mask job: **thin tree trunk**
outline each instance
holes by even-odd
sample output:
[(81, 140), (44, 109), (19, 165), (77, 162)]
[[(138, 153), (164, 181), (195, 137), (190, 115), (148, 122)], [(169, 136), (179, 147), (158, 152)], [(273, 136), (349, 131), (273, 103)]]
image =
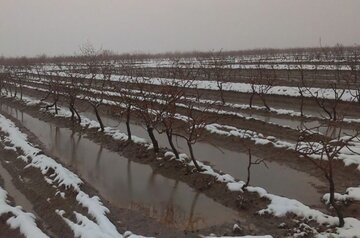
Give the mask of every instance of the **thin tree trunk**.
[(332, 206), (334, 209), (338, 217), (339, 221), (339, 227), (343, 227), (344, 225), (344, 218), (342, 213), (341, 210), (336, 203), (334, 196), (335, 189), (333, 180), (331, 178), (330, 180), (330, 197), (329, 201)]
[(56, 105), (56, 101), (54, 101), (54, 103), (50, 105), (45, 106), (45, 109), (48, 110), (50, 108), (55, 106)]
[(69, 109), (70, 107), (71, 114), (72, 112), (71, 120), (74, 121), (75, 119), (75, 115), (74, 115), (75, 113), (78, 119), (78, 122), (81, 123), (81, 117), (75, 108), (75, 100), (73, 99), (71, 99)]
[(198, 164), (194, 156), (192, 145), (188, 140), (187, 143), (190, 153), (191, 158), (198, 172), (201, 172), (202, 170)]
[(252, 108), (253, 100), (253, 98), (255, 94), (253, 92), (250, 97), (250, 101), (249, 104), (250, 108)]
[(153, 130), (155, 129), (151, 128), (153, 127), (147, 126), (147, 131), (152, 142), (154, 149), (155, 153), (158, 153), (159, 151), (159, 146), (157, 141), (154, 135)]
[(329, 201), (333, 208), (334, 208), (339, 220), (339, 227), (343, 227), (344, 225), (344, 218), (342, 213), (341, 210), (336, 203), (334, 195), (335, 193), (335, 186), (333, 178), (332, 166), (332, 162), (333, 161), (329, 160), (329, 176), (327, 177), (329, 182), (329, 189), (330, 197)]
[(173, 143), (173, 135), (171, 131), (172, 130), (167, 129), (166, 132), (167, 137), (170, 145), (174, 154), (175, 154), (176, 159), (179, 159), (179, 154), (176, 148)]
[(23, 98), (23, 95), (22, 84), (20, 87), (20, 100), (24, 99)]
[(54, 103), (55, 107), (55, 113), (57, 116), (58, 112), (57, 100), (57, 98)]
[(243, 189), (247, 187), (249, 185), (251, 173), (252, 157), (250, 149), (248, 150), (249, 152), (248, 162), (247, 173), (247, 178), (246, 182), (242, 187)]
[(73, 109), (76, 115), (77, 115), (78, 121), (80, 124), (81, 122), (81, 117), (77, 110), (76, 111), (75, 106), (73, 106)]
[(93, 106), (95, 114), (96, 114), (96, 117), (99, 123), (101, 131), (103, 132), (104, 130), (104, 125), (98, 111), (98, 107), (96, 105), (90, 104)]
[(73, 110), (71, 105), (69, 105), (69, 109), (71, 113), (71, 120), (73, 123), (75, 115), (75, 114)]
[(301, 117), (305, 116), (304, 115), (303, 111), (304, 101), (304, 96), (302, 91), (300, 87), (299, 90), (299, 92), (301, 100), (300, 105), (300, 109)]
[(270, 108), (267, 104), (264, 98), (263, 99), (264, 95), (261, 95), (260, 97), (263, 103), (263, 104), (268, 112), (269, 110), (270, 112)]
[(10, 97), (14, 97), (13, 96), (12, 90), (10, 84), (8, 87), (10, 93)]
[(130, 125), (130, 121), (131, 105), (130, 105), (127, 107), (126, 124), (128, 137), (128, 141), (131, 141), (132, 139), (132, 137)]
[(337, 119), (337, 115), (336, 108), (333, 108), (333, 121), (336, 121)]
[(327, 109), (324, 101), (323, 101), (324, 99), (315, 98), (315, 99), (317, 103), (324, 112), (328, 115), (330, 120), (333, 120), (333, 117), (330, 111), (328, 110)]

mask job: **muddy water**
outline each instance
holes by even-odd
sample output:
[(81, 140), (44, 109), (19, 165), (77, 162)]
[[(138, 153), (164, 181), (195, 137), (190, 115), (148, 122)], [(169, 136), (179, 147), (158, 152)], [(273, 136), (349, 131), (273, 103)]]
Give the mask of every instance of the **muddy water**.
[[(274, 162), (266, 161), (268, 168), (263, 165), (252, 166), (251, 174), (251, 184), (255, 186), (259, 186), (264, 188), (271, 193), (284, 196), (298, 200), (308, 205), (317, 206), (321, 205), (321, 201), (322, 193), (318, 192), (317, 187), (326, 186), (323, 182), (318, 179), (303, 172), (290, 168), (285, 164), (281, 164)], [(233, 151), (212, 145), (205, 142), (199, 142), (194, 145), (195, 156), (198, 160), (207, 162), (215, 168), (231, 175), (244, 181), (247, 177), (248, 154), (237, 151)], [(108, 116), (101, 116), (105, 125), (118, 128), (120, 130), (125, 132), (126, 128), (124, 124)], [(131, 124), (132, 133), (150, 141), (145, 129), (139, 125), (135, 124)], [(174, 139), (176, 145), (179, 150), (188, 154), (187, 146), (184, 140), (179, 137)], [(163, 134), (154, 133), (161, 147), (169, 147), (167, 137)], [(95, 116), (90, 112), (83, 112), (82, 114), (87, 117), (96, 120)], [(253, 161), (260, 159), (253, 155)]]
[[(7, 191), (9, 195), (13, 198), (16, 206), (20, 206), (24, 208), (26, 210), (25, 211), (34, 213), (32, 204), (31, 203), (16, 187), (13, 183), (11, 175), (8, 172), (2, 165), (0, 162), (0, 175), (4, 183), (3, 185), (3, 189)], [(4, 160), (5, 164), (9, 162), (5, 160), (7, 159), (2, 158), (2, 160)]]
[[(276, 124), (289, 126), (294, 129), (297, 129), (298, 126), (301, 125), (301, 121), (297, 120), (284, 119), (277, 119), (274, 117), (268, 117), (260, 115), (256, 115), (256, 113), (251, 114), (245, 113), (240, 113), (248, 116), (252, 116), (255, 118), (263, 121), (265, 117), (270, 122), (276, 123)], [(284, 102), (273, 102), (269, 100), (269, 107), (276, 109), (281, 110), (285, 109), (300, 113), (300, 105), (297, 103), (286, 103), (286, 97)], [(306, 115), (322, 118), (326, 117), (326, 113), (320, 108), (315, 106), (311, 107), (305, 106), (302, 112)], [(358, 111), (351, 111), (348, 110), (342, 113), (346, 114), (344, 116), (345, 119), (359, 119), (360, 115)], [(240, 104), (249, 105), (249, 101), (241, 98), (234, 100), (230, 100), (229, 102)], [(263, 107), (262, 103), (258, 101), (254, 101), (253, 105)], [(277, 122), (283, 122), (281, 124)], [(239, 111), (238, 109), (234, 111)], [(314, 105), (316, 104), (314, 101)]]
[(200, 193), (192, 190), (189, 186), (182, 182), (166, 178), (154, 172), (150, 166), (132, 162), (116, 153), (112, 152), (74, 132), (65, 128), (60, 128), (51, 123), (46, 123), (19, 111), (5, 106), (1, 108), (20, 120), (24, 126), (34, 133), (48, 149), (50, 153), (75, 170), (81, 177), (98, 190), (100, 194), (114, 205), (123, 208), (128, 208), (140, 211), (147, 216), (155, 218), (165, 224), (189, 230), (194, 230), (233, 221), (235, 219), (242, 220), (234, 211), (223, 206), (217, 203)]
[[(285, 127), (288, 127), (294, 130), (304, 129), (306, 128), (310, 129), (314, 132), (330, 136), (338, 136), (340, 132), (340, 136), (351, 135), (355, 134), (357, 131), (347, 128), (335, 128), (330, 131), (335, 133), (329, 133), (328, 128), (324, 123), (320, 121), (315, 119), (306, 121), (306, 122), (297, 117), (289, 118), (284, 118), (272, 113), (268, 115), (265, 115), (258, 112), (246, 112), (240, 109), (231, 108), (227, 108), (226, 111), (234, 113), (247, 118), (252, 118), (269, 124), (273, 124)], [(296, 141), (285, 137), (284, 138), (280, 138), (281, 140), (292, 143), (296, 143)], [(345, 118), (350, 119), (357, 119), (359, 118), (347, 117)], [(307, 115), (315, 115), (310, 113)], [(321, 114), (317, 116), (321, 118)]]
[[(297, 130), (301, 128), (307, 128), (312, 130), (318, 133), (331, 136), (331, 133), (328, 132), (328, 127), (322, 122), (318, 120), (312, 120), (304, 122), (303, 120), (296, 118), (291, 118), (293, 119), (279, 117), (274, 114), (264, 115), (256, 112), (250, 113), (246, 112), (236, 109), (228, 109), (228, 111), (235, 112), (245, 117), (248, 117), (268, 123), (288, 127), (292, 129)], [(354, 130), (347, 128), (336, 128), (337, 133), (339, 131), (341, 136), (350, 135), (354, 134), (355, 132)], [(352, 117), (345, 117), (348, 119), (357, 119)], [(308, 114), (313, 116), (314, 114)], [(292, 143), (293, 141), (288, 140)]]
[[(279, 110), (283, 109), (292, 110), (296, 112), (300, 112), (300, 104), (296, 103), (286, 103), (286, 101), (282, 102), (276, 102), (269, 100), (267, 102), (271, 108), (279, 109)], [(304, 107), (303, 111), (305, 115), (310, 115), (319, 116), (319, 118), (322, 114), (322, 112), (320, 109), (319, 111), (317, 107), (310, 108), (308, 107)], [(227, 100), (232, 103), (249, 105), (249, 101), (248, 99), (240, 98), (236, 98), (238, 99)], [(254, 100), (252, 105), (262, 107), (264, 106), (262, 102), (258, 100)], [(286, 97), (284, 97), (284, 100), (286, 100)]]
[(340, 132), (340, 136), (351, 135), (352, 135), (356, 132), (354, 130), (346, 128), (334, 128), (329, 131), (327, 126), (323, 123), (317, 120), (314, 120), (305, 122), (301, 120), (293, 119), (279, 118), (272, 116), (267, 116), (252, 114), (247, 115), (250, 116), (256, 119), (266, 122), (289, 127), (296, 130), (303, 128), (303, 129), (307, 128), (317, 133), (329, 136), (338, 136)]

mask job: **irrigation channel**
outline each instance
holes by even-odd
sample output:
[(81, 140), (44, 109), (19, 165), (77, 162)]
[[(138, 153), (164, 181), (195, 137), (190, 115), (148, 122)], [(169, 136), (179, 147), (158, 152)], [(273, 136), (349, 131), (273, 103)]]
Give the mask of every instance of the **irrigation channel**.
[[(232, 223), (236, 220), (241, 220), (241, 216), (235, 211), (216, 202), (202, 193), (193, 189), (183, 182), (168, 178), (155, 172), (151, 166), (135, 162), (116, 152), (111, 151), (99, 143), (96, 143), (85, 136), (68, 128), (59, 127), (55, 123), (43, 121), (8, 104), (1, 104), (1, 111), (12, 116), (37, 137), (50, 153), (52, 157), (56, 158), (68, 167), (77, 172), (79, 176), (96, 189), (101, 196), (117, 207), (140, 211), (145, 215), (153, 218), (167, 225), (188, 230), (195, 230), (228, 223)], [(320, 200), (323, 194), (318, 188), (327, 186), (323, 181), (305, 172), (278, 161), (267, 161), (267, 166), (256, 166), (252, 168), (252, 185), (263, 187), (271, 193), (296, 199), (307, 205), (319, 209), (323, 206)], [(228, 173), (238, 179), (245, 180), (247, 175), (246, 170), (248, 159), (248, 154), (239, 150), (232, 150), (228, 148), (213, 145), (205, 140), (195, 144), (196, 158), (223, 172)], [(26, 210), (31, 211), (31, 203), (16, 189), (7, 173), (3, 173), (4, 185), (17, 204), (22, 205)], [(105, 125), (126, 132), (125, 123), (109, 115), (103, 114), (102, 118)], [(133, 134), (146, 139), (150, 141), (145, 129), (136, 122), (132, 122), (131, 126)], [(188, 153), (186, 143), (182, 138), (174, 138), (176, 146), (181, 152)], [(161, 147), (168, 147), (168, 142), (165, 134), (154, 133)], [(89, 109), (81, 112), (81, 115), (93, 120), (97, 120), (95, 114)], [(254, 159), (258, 159), (257, 155), (253, 155)], [(6, 170), (1, 166), (0, 171)]]

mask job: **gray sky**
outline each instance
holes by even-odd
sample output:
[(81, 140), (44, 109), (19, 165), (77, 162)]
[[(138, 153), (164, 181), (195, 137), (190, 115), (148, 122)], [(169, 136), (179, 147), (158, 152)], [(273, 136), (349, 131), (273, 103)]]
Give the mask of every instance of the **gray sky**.
[(144, 52), (148, 53), (172, 51), (213, 50), (232, 50), (265, 47), (274, 47), (278, 48), (304, 46), (319, 46), (319, 40), (321, 36), (323, 45), (333, 45), (340, 43), (347, 45), (360, 44), (360, 0), (0, 0), (0, 55), (7, 56), (32, 56), (44, 53), (48, 55), (67, 54), (72, 54), (78, 51), (80, 45), (88, 41), (98, 47), (112, 50), (119, 53), (128, 52)]

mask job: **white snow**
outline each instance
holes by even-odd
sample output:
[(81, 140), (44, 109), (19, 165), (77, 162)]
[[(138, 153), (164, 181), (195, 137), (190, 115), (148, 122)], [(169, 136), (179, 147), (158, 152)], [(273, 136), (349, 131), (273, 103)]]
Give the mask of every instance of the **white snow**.
[(273, 237), (269, 235), (259, 236), (245, 235), (247, 236), (206, 236), (206, 238), (271, 238)]
[(19, 229), (20, 231), (25, 237), (30, 238), (47, 238), (48, 236), (40, 230), (36, 224), (35, 220), (35, 216), (31, 213), (24, 212), (19, 206), (14, 207), (9, 205), (7, 201), (7, 193), (1, 186), (0, 188), (0, 215), (8, 213), (11, 213), (11, 217), (5, 222), (10, 226), (11, 229)]
[(87, 217), (78, 212), (74, 212), (75, 218), (76, 218), (76, 222), (74, 222), (63, 216), (65, 215), (65, 211), (57, 209), (55, 212), (64, 219), (64, 220), (73, 231), (75, 237), (84, 238), (146, 238), (143, 236), (135, 235), (128, 231), (126, 232), (122, 235), (116, 232), (117, 233), (113, 233), (113, 230), (104, 230), (104, 227), (99, 226), (99, 225)]
[(76, 197), (76, 200), (82, 205), (88, 209), (88, 213), (95, 219), (98, 225), (98, 226), (104, 234), (108, 234), (110, 238), (111, 237), (120, 237), (118, 232), (115, 226), (110, 221), (106, 216), (106, 214), (110, 212), (109, 209), (104, 206), (100, 200), (100, 198), (96, 196), (90, 197), (85, 193), (81, 191), (80, 191)]
[(30, 158), (31, 161), (29, 163), (26, 167), (32, 167), (39, 168), (44, 175), (51, 169), (55, 172), (49, 176), (55, 182), (59, 183), (59, 187), (60, 186), (64, 185), (66, 188), (71, 187), (77, 191), (79, 190), (79, 186), (82, 182), (80, 178), (54, 160), (47, 156), (43, 154), (41, 150), (33, 146), (28, 140), (27, 135), (23, 133), (16, 127), (14, 123), (6, 118), (0, 114), (0, 127), (3, 132), (7, 133), (6, 137), (14, 146), (19, 148), (23, 151), (24, 155), (23, 156)]
[(119, 234), (115, 236), (112, 236), (104, 232), (96, 223), (89, 219), (85, 216), (77, 212), (74, 212), (76, 219), (76, 223), (71, 221), (70, 219), (64, 217), (65, 212), (57, 210), (58, 215), (60, 215), (73, 231), (75, 237), (86, 238), (112, 238), (116, 237), (120, 238), (123, 237)]
[[(266, 208), (259, 211), (259, 214), (271, 213), (275, 216), (284, 216), (289, 213), (292, 213), (302, 218), (315, 221), (320, 224), (337, 225), (338, 219), (336, 218), (309, 207), (296, 200), (283, 197), (267, 193), (265, 189), (257, 187), (248, 186), (246, 191), (258, 193), (261, 197), (264, 197), (270, 200), (270, 204)], [(213, 132), (225, 135), (233, 135), (243, 137), (255, 138), (257, 143), (272, 143), (277, 146), (282, 147), (292, 147), (293, 145), (287, 142), (274, 141), (272, 137), (265, 138), (260, 135), (253, 134), (253, 132), (247, 135), (247, 131), (242, 131), (233, 127), (224, 125), (212, 124), (208, 129)], [(214, 171), (211, 167), (206, 165), (199, 161), (198, 162), (199, 166), (205, 170), (201, 173), (212, 175), (219, 181), (227, 184), (229, 190), (234, 191), (242, 191), (241, 188), (244, 182), (235, 180), (231, 175), (225, 174), (220, 174)], [(337, 234), (341, 237), (351, 237), (351, 235), (357, 235), (360, 225), (360, 221), (354, 218), (345, 218), (345, 227), (337, 229)], [(105, 211), (101, 204), (97, 204), (97, 214), (101, 216)], [(86, 220), (83, 222), (80, 221), (84, 220), (81, 216), (77, 217), (81, 224), (88, 224)], [(358, 189), (353, 190), (349, 190), (358, 197)], [(194, 165), (192, 161), (187, 164), (194, 167)], [(87, 124), (94, 125), (95, 122), (87, 122)], [(102, 224), (103, 228), (107, 225)]]
[[(39, 169), (44, 175), (48, 172), (50, 168), (55, 172), (49, 176), (51, 178), (43, 177), (47, 183), (57, 184), (58, 189), (62, 186), (68, 189), (71, 188), (78, 193), (76, 199), (83, 207), (88, 209), (88, 214), (97, 221), (95, 222), (80, 213), (74, 212), (78, 223), (73, 223), (69, 220), (63, 217), (69, 226), (73, 229), (75, 236), (80, 237), (103, 237), (122, 238), (123, 236), (118, 232), (116, 228), (107, 217), (106, 214), (110, 212), (102, 203), (98, 196), (91, 197), (82, 191), (81, 191), (80, 186), (82, 183), (81, 179), (76, 175), (51, 158), (43, 154), (28, 141), (27, 135), (23, 133), (16, 127), (14, 123), (0, 114), (0, 130), (7, 134), (5, 138), (6, 141), (11, 143), (16, 147), (21, 149), (26, 157), (30, 159), (25, 168), (31, 166)], [(23, 226), (20, 222), (25, 224), (26, 226), (30, 226), (28, 216), (23, 217), (22, 213), (18, 213), (16, 218), (9, 219), (9, 224), (13, 227), (20, 227), (20, 229), (30, 229)], [(5, 199), (7, 197), (0, 191), (1, 198)], [(28, 236), (36, 238), (47, 237), (39, 235), (40, 236)], [(65, 197), (65, 193), (60, 192), (60, 196)], [(57, 213), (62, 216), (63, 213)], [(140, 236), (132, 236), (136, 238)], [(93, 234), (96, 236), (89, 236)], [(32, 231), (24, 230), (28, 232)]]
[[(301, 218), (308, 220), (313, 220), (319, 224), (323, 224), (335, 226), (338, 224), (338, 218), (323, 213), (315, 209), (309, 207), (294, 199), (283, 197), (268, 193), (265, 189), (258, 187), (247, 186), (246, 191), (258, 193), (260, 197), (266, 198), (271, 202), (266, 206), (268, 207), (257, 212), (261, 215), (266, 213), (281, 217), (291, 213), (296, 215)], [(205, 165), (199, 161), (198, 163), (201, 168), (206, 170), (202, 173), (211, 175), (217, 178), (218, 181), (226, 183), (229, 190), (235, 192), (235, 191), (242, 192), (243, 181), (236, 181), (232, 176), (227, 174), (221, 175), (213, 170), (210, 166)], [(351, 237), (357, 235), (360, 228), (360, 221), (354, 218), (349, 217), (345, 219), (345, 226), (342, 228), (337, 228), (337, 234), (330, 234), (333, 235), (339, 235), (339, 237)], [(188, 164), (193, 166), (192, 161)]]
[[(111, 81), (118, 81), (130, 83), (143, 82), (148, 84), (157, 85), (167, 84), (170, 85), (177, 83), (181, 85), (185, 81), (180, 79), (164, 78), (148, 78), (144, 79), (143, 77), (129, 77), (125, 75), (111, 75)], [(295, 97), (299, 97), (300, 95), (298, 87), (288, 86), (274, 86), (266, 93), (272, 95), (278, 95)], [(245, 93), (251, 93), (252, 89), (251, 84), (247, 83), (224, 82), (222, 85), (224, 91), (231, 91)], [(335, 99), (335, 93), (332, 89), (320, 88), (312, 87), (314, 88), (309, 88), (310, 94), (307, 90), (303, 90), (305, 97), (311, 97), (317, 93), (320, 98), (331, 99)], [(193, 80), (190, 87), (199, 89), (218, 90), (218, 85), (216, 81), (212, 80)], [(345, 92), (341, 99), (345, 101), (351, 101), (355, 99), (352, 95), (356, 95), (356, 90), (345, 90)], [(79, 78), (90, 78), (93, 76), (89, 74), (77, 74), (76, 77)], [(99, 80), (103, 79), (103, 75), (99, 74), (94, 77)], [(66, 77), (66, 73), (60, 71), (59, 76)], [(49, 72), (47, 76), (54, 75), (58, 74)], [(340, 94), (341, 90), (337, 90), (337, 93)], [(258, 85), (259, 88), (263, 85)]]
[[(360, 201), (360, 187), (350, 187), (346, 189), (346, 193), (345, 194), (335, 193), (335, 200), (342, 201), (347, 201), (351, 200), (356, 201)], [(327, 204), (329, 203), (330, 195), (331, 194), (327, 193), (325, 194), (324, 195), (322, 199)]]

